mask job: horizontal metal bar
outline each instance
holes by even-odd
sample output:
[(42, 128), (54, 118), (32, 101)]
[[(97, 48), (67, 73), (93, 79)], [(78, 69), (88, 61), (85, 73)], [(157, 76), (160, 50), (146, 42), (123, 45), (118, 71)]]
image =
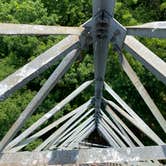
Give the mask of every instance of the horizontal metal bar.
[(141, 43), (138, 40), (131, 36), (126, 36), (126, 38), (124, 44), (125, 49), (129, 52), (139, 61), (151, 72), (161, 81), (165, 84), (166, 84), (166, 63)]
[(83, 27), (72, 27), (56, 26), (40, 25), (36, 25), (20, 24), (0, 23), (0, 35), (56, 35), (60, 34), (67, 35), (80, 35), (81, 33), (84, 29)]
[(10, 149), (14, 146), (21, 142), (21, 141), (32, 133), (46, 121), (51, 118), (54, 114), (61, 110), (64, 106), (72, 100), (84, 90), (90, 85), (91, 85), (93, 81), (88, 81), (84, 83), (79, 87), (75, 90), (68, 96), (64, 99), (51, 110), (48, 112), (42, 117), (31, 126), (22, 133), (12, 141), (9, 143), (5, 150), (9, 150)]
[(0, 146), (0, 152), (2, 152), (2, 151), (9, 142), (15, 137), (17, 133), (22, 127), (27, 119), (35, 112), (38, 107), (47, 96), (52, 89), (54, 88), (57, 83), (71, 66), (77, 57), (78, 57), (80, 50), (76, 49), (74, 49), (66, 56), (58, 66), (54, 72), (53, 72), (49, 78), (42, 87), (32, 100), (28, 105), (25, 110), (21, 113), (19, 117), (13, 125), (9, 130), (5, 136), (2, 140)]
[(54, 151), (32, 152), (28, 152), (8, 153), (0, 154), (1, 157), (0, 162), (0, 166), (14, 166), (12, 165), (19, 166), (35, 166), (36, 164), (41, 165), (47, 165), (68, 164), (73, 164), (80, 163), (78, 164), (109, 163), (120, 163), (124, 164), (126, 163), (130, 164), (132, 162), (138, 162), (155, 159), (156, 160), (166, 160), (166, 145), (161, 146), (140, 147), (134, 148), (115, 148), (117, 149), (109, 148), (93, 148), (89, 149), (71, 150), (58, 150)]
[(162, 38), (166, 38), (166, 21), (162, 21), (158, 22), (154, 22), (148, 23), (141, 25), (133, 26), (129, 26), (125, 27), (127, 28), (127, 33), (128, 35), (132, 35), (144, 37), (151, 37)]
[(43, 53), (32, 61), (27, 64), (18, 70), (14, 73), (7, 77), (7, 78), (0, 82), (0, 100), (3, 100), (15, 91), (20, 88), (26, 84), (41, 73), (45, 71), (49, 67), (54, 64), (57, 60), (61, 59), (61, 58), (72, 50), (79, 47), (79, 37), (77, 36), (71, 36), (73, 35), (66, 37), (65, 39), (60, 42)]

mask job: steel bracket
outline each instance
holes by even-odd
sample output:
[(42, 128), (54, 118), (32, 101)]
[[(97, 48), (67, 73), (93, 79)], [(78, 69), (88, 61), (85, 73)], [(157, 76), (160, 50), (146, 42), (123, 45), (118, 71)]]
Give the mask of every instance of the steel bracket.
[(123, 46), (124, 41), (126, 36), (127, 31), (125, 27), (120, 24), (116, 19), (112, 18), (111, 19), (111, 26), (112, 30), (110, 32), (109, 36), (110, 40), (114, 47), (117, 47), (122, 48)]

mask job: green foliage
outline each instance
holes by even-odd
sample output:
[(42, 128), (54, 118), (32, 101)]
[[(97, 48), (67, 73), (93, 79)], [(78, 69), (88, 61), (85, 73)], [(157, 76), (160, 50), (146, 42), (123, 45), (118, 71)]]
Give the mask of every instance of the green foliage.
[[(73, 26), (80, 25), (90, 18), (92, 14), (92, 7), (91, 0), (10, 0), (0, 0), (0, 22), (35, 24), (58, 25), (66, 25)], [(64, 37), (54, 36), (43, 37), (37, 36), (0, 36), (0, 80), (3, 80), (7, 76), (15, 71), (20, 67), (27, 63), (52, 46)], [(76, 62), (65, 76), (58, 83), (46, 99), (36, 111), (30, 119), (28, 119), (22, 130), (22, 131), (40, 118), (45, 113), (56, 105), (60, 101), (85, 81), (92, 79), (94, 75), (93, 66), (93, 57), (92, 53), (82, 52)], [(106, 80), (117, 92), (157, 133), (166, 141), (164, 133), (159, 132), (161, 129), (151, 114), (149, 110), (141, 98), (128, 78), (122, 70), (119, 64), (117, 54), (115, 54), (110, 45), (110, 50), (107, 63)], [(154, 1), (150, 0), (119, 0), (116, 4), (115, 13), (115, 17), (122, 25), (132, 25), (139, 24), (156, 20), (166, 20), (166, 4), (165, 0), (161, 1), (157, 0)], [(37, 78), (32, 81), (26, 86), (15, 93), (5, 101), (0, 103), (0, 139), (1, 139), (19, 115), (26, 107), (30, 101), (54, 70), (57, 65), (56, 63), (54, 66)], [(166, 118), (165, 108), (166, 98), (166, 87), (160, 82), (128, 53), (125, 53), (129, 61), (136, 72), (161, 111)], [(80, 95), (72, 102), (66, 106), (63, 110), (54, 116), (51, 120), (46, 122), (42, 127), (69, 112), (89, 99), (94, 93), (93, 87), (91, 87)], [(140, 38), (141, 43), (142, 42), (165, 61), (166, 61), (166, 40), (150, 39), (144, 39)], [(43, 138), (40, 139), (30, 144), (25, 150), (29, 150), (33, 149), (41, 142)], [(105, 94), (105, 97), (109, 98), (109, 94)], [(137, 131), (139, 136), (140, 133)]]

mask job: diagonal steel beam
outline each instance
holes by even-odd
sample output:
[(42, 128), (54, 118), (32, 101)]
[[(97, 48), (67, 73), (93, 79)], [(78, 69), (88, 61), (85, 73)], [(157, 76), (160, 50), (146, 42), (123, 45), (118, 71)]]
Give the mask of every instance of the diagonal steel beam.
[[(107, 104), (106, 109), (107, 113), (119, 123), (124, 129), (127, 133), (127, 134), (138, 144), (136, 145), (143, 146), (143, 144), (135, 135), (128, 127), (116, 114)], [(135, 147), (136, 146), (132, 143), (131, 147)]]
[(146, 47), (136, 39), (134, 37), (130, 36), (126, 36), (126, 38), (124, 44), (125, 49), (129, 52), (139, 61), (151, 72), (161, 81), (165, 84), (166, 84), (166, 63), (152, 52)]
[(79, 133), (78, 134), (71, 143), (66, 145), (67, 146), (71, 148), (76, 148), (74, 147), (78, 148), (79, 147), (79, 143), (89, 136), (94, 130), (95, 128), (95, 123), (93, 120), (90, 124)]
[(20, 88), (26, 84), (38, 75), (46, 70), (58, 60), (61, 59), (61, 58), (72, 50), (79, 47), (79, 37), (77, 36), (71, 36), (73, 35), (66, 37), (65, 39), (60, 42), (43, 53), (32, 61), (27, 64), (18, 70), (14, 73), (7, 77), (7, 78), (0, 82), (0, 100), (3, 100), (15, 91)]
[(157, 144), (159, 145), (163, 145), (165, 144), (153, 130), (140, 118), (139, 119), (131, 116), (117, 105), (111, 101), (107, 101), (107, 103), (115, 109), (122, 115), (127, 119), (135, 126), (141, 131), (145, 134), (152, 140)]
[(91, 99), (76, 109), (80, 110), (79, 113), (74, 116), (63, 125), (55, 132), (50, 136), (40, 145), (34, 150), (36, 151), (41, 151), (43, 149), (49, 144), (53, 143), (53, 142), (55, 139), (57, 137), (63, 132), (73, 123), (91, 106), (92, 99)]
[(127, 33), (128, 35), (132, 35), (144, 37), (151, 37), (162, 38), (166, 38), (166, 21), (161, 21), (159, 22), (152, 22), (141, 25), (133, 26), (129, 26), (125, 27), (127, 28)]
[(31, 136), (18, 144), (17, 146), (7, 151), (10, 152), (16, 152), (20, 150), (26, 146), (30, 143), (34, 141), (45, 134), (46, 133), (53, 129), (53, 128), (57, 127), (57, 126), (65, 121), (79, 112), (80, 111), (76, 109), (76, 110), (73, 111), (62, 117), (49, 125), (36, 133)]
[(32, 133), (45, 122), (49, 119), (56, 113), (61, 110), (64, 106), (72, 100), (84, 90), (90, 85), (91, 85), (93, 81), (88, 81), (84, 83), (74, 91), (68, 96), (64, 99), (51, 110), (42, 117), (37, 121), (30, 127), (27, 129), (21, 134), (12, 141), (9, 144), (6, 148), (5, 150), (8, 150), (19, 143), (25, 138), (31, 134)]
[(53, 73), (46, 82), (40, 90), (28, 105), (24, 111), (21, 114), (17, 120), (9, 130), (5, 136), (2, 140), (0, 146), (0, 152), (2, 152), (6, 145), (16, 136), (17, 132), (21, 129), (25, 122), (33, 113), (46, 97), (49, 93), (54, 87), (57, 83), (71, 66), (75, 60), (78, 56), (80, 51), (76, 49), (75, 49), (69, 53), (63, 60)]
[(88, 111), (83, 115), (74, 123), (66, 130), (56, 139), (54, 141), (53, 145), (57, 144), (55, 145), (57, 145), (64, 141), (68, 136), (72, 135), (77, 127), (83, 120), (89, 116), (89, 114), (90, 114), (95, 110), (93, 108)]
[(120, 147), (127, 147), (121, 139), (117, 134), (112, 128), (112, 126), (110, 127), (111, 126), (107, 124), (110, 124), (108, 120), (109, 119), (106, 119), (103, 115), (102, 119), (101, 117), (99, 123), (100, 121), (100, 123), (107, 131), (111, 136), (118, 144)]
[(160, 112), (156, 105), (153, 101), (149, 94), (148, 93), (139, 79), (137, 75), (130, 65), (126, 58), (125, 57), (122, 53), (120, 50), (120, 52), (118, 51), (120, 59), (120, 63), (121, 63), (123, 69), (132, 82), (134, 86), (135, 86), (142, 98), (145, 102), (156, 119), (160, 125), (161, 127), (164, 131), (166, 134), (166, 121)]
[[(120, 129), (109, 119), (111, 118), (108, 118), (106, 114), (102, 111), (101, 110), (102, 119), (107, 123), (108, 123), (111, 128), (114, 129), (117, 134), (122, 138), (125, 143), (127, 143), (127, 145), (129, 145), (130, 147), (131, 143), (131, 141), (127, 138), (129, 137), (127, 137), (123, 134), (124, 133), (120, 131), (122, 130), (118, 130)], [(121, 140), (119, 141), (122, 146), (122, 147), (126, 147), (126, 144), (124, 144)], [(115, 139), (117, 140), (120, 138)], [(112, 134), (114, 132), (113, 130)]]
[(104, 140), (108, 140), (107, 141), (111, 147), (116, 148), (120, 147), (118, 144), (108, 132), (104, 126), (102, 126), (102, 125), (99, 120), (99, 124), (98, 129), (99, 133), (101, 133), (101, 135), (106, 139)]
[(84, 29), (83, 27), (72, 27), (56, 26), (40, 25), (36, 25), (22, 24), (0, 23), (0, 35), (56, 35), (60, 34), (67, 35), (80, 35), (81, 33)]
[(64, 136), (60, 141), (64, 143), (61, 144), (60, 142), (56, 142), (54, 146), (53, 144), (53, 148), (54, 148), (60, 143), (59, 147), (63, 147), (64, 146), (68, 143), (73, 141), (80, 132), (81, 131), (93, 121), (94, 121), (94, 117), (92, 116), (91, 116), (86, 120), (82, 123), (82, 124), (78, 126), (70, 133)]

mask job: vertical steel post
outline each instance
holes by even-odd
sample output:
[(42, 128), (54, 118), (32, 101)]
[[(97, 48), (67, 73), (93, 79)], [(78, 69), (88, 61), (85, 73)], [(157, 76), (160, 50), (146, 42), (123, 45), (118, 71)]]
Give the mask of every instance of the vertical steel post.
[(94, 55), (94, 59), (95, 79), (95, 111), (96, 123), (96, 127), (98, 127), (98, 116), (101, 106), (102, 93), (103, 89), (105, 72), (106, 68), (106, 61), (108, 53), (110, 40), (109, 37), (110, 32), (111, 30), (110, 25), (111, 19), (113, 16), (114, 12), (115, 0), (93, 0), (93, 39)]

